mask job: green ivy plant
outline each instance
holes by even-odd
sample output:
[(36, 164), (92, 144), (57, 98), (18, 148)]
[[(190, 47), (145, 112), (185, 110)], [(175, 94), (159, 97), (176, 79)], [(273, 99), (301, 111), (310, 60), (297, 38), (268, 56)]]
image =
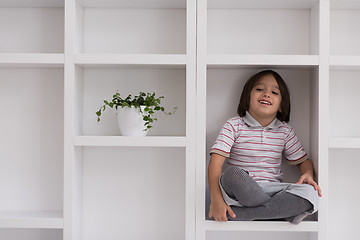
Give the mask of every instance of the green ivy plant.
[[(111, 101), (104, 100), (104, 105), (100, 107), (100, 108), (96, 113), (97, 117), (97, 121), (100, 122), (100, 118), (101, 114), (105, 111), (107, 106), (111, 108), (115, 108), (117, 110), (120, 106), (121, 108), (134, 106), (135, 108), (139, 108), (145, 122), (144, 126), (147, 127), (143, 130), (146, 131), (152, 127), (152, 123), (158, 119), (154, 117), (155, 111), (160, 111), (168, 115), (172, 115), (177, 110), (177, 106), (173, 108), (173, 112), (166, 112), (164, 107), (161, 106), (161, 100), (165, 96), (156, 97), (154, 93), (148, 93), (140, 92), (138, 96), (133, 96), (129, 95), (124, 99), (121, 97), (119, 92), (117, 91), (113, 96)], [(145, 106), (144, 110), (141, 109), (140, 106)]]

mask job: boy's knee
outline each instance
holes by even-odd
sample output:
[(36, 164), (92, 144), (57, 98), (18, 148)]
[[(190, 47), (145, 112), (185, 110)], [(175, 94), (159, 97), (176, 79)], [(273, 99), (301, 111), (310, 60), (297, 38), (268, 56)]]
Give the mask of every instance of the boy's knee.
[(223, 173), (223, 175), (232, 176), (240, 175), (243, 173), (241, 172), (245, 172), (240, 168), (235, 166), (230, 166), (228, 167), (227, 167)]
[(230, 166), (223, 172), (222, 176), (222, 180), (227, 181), (227, 180), (232, 181), (240, 179), (242, 179), (249, 176), (247, 172), (244, 170), (238, 167), (234, 166)]
[(315, 189), (312, 185), (306, 184), (302, 184), (301, 186), (303, 189), (311, 199), (317, 199), (319, 198), (317, 190), (315, 190)]

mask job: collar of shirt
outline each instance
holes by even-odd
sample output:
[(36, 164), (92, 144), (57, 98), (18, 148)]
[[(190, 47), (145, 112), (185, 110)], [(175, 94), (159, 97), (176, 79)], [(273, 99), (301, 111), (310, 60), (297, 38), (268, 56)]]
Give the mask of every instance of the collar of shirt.
[[(261, 124), (254, 118), (253, 117), (249, 112), (246, 112), (246, 114), (243, 118), (243, 119), (248, 126), (253, 127), (258, 127), (263, 128)], [(279, 121), (276, 117), (269, 125), (264, 128), (269, 129), (274, 129), (280, 127), (282, 125), (281, 121)]]

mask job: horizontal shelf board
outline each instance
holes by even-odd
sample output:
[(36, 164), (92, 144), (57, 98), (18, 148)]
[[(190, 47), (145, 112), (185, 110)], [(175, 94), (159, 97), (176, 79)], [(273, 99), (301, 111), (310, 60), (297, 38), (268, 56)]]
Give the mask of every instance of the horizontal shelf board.
[(360, 70), (360, 56), (343, 56), (337, 55), (339, 56), (334, 55), (332, 56), (330, 56), (329, 65), (330, 63), (330, 68), (334, 70)]
[(360, 138), (346, 138), (334, 137), (330, 137), (329, 142), (329, 147), (332, 148), (359, 148), (360, 150)]
[(354, 0), (331, 0), (330, 3), (330, 5), (331, 9), (338, 10), (338, 9), (345, 10), (359, 10), (360, 8), (360, 1)]
[(282, 221), (238, 221), (218, 222), (211, 220), (207, 220), (205, 225), (206, 231), (267, 231), (272, 232), (276, 231), (285, 232), (317, 232), (319, 227), (318, 226), (318, 222), (310, 221), (304, 221), (297, 225), (294, 225), (288, 222)]
[(145, 65), (168, 66), (180, 66), (185, 67), (186, 63), (186, 54), (78, 54), (74, 56), (74, 63), (81, 66), (89, 67), (94, 66), (94, 67), (114, 65)]
[(75, 136), (74, 139), (74, 145), (77, 146), (122, 146), (145, 147), (186, 147), (186, 137), (168, 136), (153, 136), (139, 137), (117, 136)]
[(130, 0), (132, 1), (124, 0), (78, 0), (79, 3), (84, 7), (100, 7), (105, 8), (109, 7), (130, 8), (185, 8), (186, 6), (186, 0), (165, 0), (167, 1), (161, 0)]
[(250, 65), (265, 65), (286, 66), (319, 66), (319, 56), (315, 55), (226, 55), (208, 54), (207, 57), (207, 64), (210, 66), (227, 66)]
[(39, 7), (64, 7), (64, 0), (25, 0), (27, 1), (21, 0), (1, 0), (0, 3), (0, 7), (17, 7), (21, 8), (34, 7), (38, 8)]
[(64, 65), (64, 54), (49, 54), (17, 53), (0, 53), (0, 67), (63, 67)]
[(63, 220), (62, 212), (54, 212), (20, 211), (0, 211), (0, 228), (28, 228), (51, 229), (62, 229), (64, 225)]
[(208, 0), (208, 8), (253, 8), (272, 9), (276, 8), (277, 9), (309, 9), (311, 8), (319, 2), (318, 0), (291, 0), (293, 1), (285, 0), (249, 0), (245, 1), (231, 0), (224, 0), (220, 1), (216, 0)]

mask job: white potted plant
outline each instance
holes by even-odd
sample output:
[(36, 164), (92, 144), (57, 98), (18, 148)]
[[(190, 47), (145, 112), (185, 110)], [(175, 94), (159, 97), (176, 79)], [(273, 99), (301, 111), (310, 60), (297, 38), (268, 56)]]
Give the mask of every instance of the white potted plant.
[(117, 119), (120, 131), (123, 136), (146, 136), (149, 129), (153, 127), (152, 123), (158, 119), (154, 115), (155, 111), (159, 111), (169, 115), (173, 114), (178, 108), (174, 107), (173, 112), (166, 112), (164, 107), (161, 104), (161, 100), (165, 97), (161, 96), (156, 98), (155, 93), (148, 93), (140, 92), (138, 96), (134, 96), (128, 95), (125, 99), (121, 98), (119, 92), (115, 92), (111, 101), (104, 100), (104, 104), (96, 113), (97, 117), (97, 121), (100, 122), (100, 118), (101, 114), (105, 111), (107, 106), (111, 108), (115, 108), (116, 110)]

